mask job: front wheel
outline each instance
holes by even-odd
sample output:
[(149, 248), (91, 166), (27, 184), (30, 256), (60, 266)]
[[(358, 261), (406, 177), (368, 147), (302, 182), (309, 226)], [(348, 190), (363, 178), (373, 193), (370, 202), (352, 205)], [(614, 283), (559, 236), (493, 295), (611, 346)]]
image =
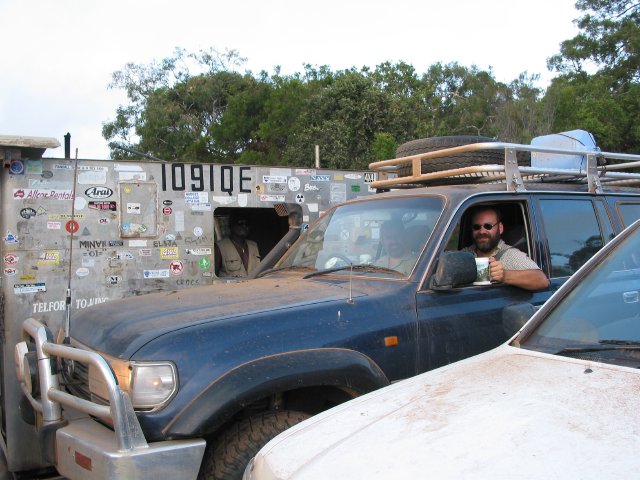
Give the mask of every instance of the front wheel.
[(311, 416), (301, 412), (281, 410), (262, 413), (239, 421), (233, 424), (226, 430), (207, 448), (198, 480), (241, 480), (247, 464), (267, 442), (283, 431)]

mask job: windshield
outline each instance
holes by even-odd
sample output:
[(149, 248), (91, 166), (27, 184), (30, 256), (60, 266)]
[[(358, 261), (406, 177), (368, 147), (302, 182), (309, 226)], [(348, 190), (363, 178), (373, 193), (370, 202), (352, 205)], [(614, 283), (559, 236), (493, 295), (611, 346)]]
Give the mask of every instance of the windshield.
[(276, 268), (303, 268), (313, 271), (346, 267), (344, 271), (357, 267), (353, 272), (360, 273), (374, 272), (386, 276), (408, 275), (413, 268), (443, 208), (443, 199), (435, 197), (411, 197), (354, 203), (341, 206), (321, 217), (300, 239), (289, 251)]
[(610, 251), (609, 255), (573, 288), (550, 313), (547, 317), (521, 345), (525, 348), (580, 358), (587, 358), (608, 363), (638, 366), (640, 358), (640, 285), (640, 229), (636, 229), (632, 234)]

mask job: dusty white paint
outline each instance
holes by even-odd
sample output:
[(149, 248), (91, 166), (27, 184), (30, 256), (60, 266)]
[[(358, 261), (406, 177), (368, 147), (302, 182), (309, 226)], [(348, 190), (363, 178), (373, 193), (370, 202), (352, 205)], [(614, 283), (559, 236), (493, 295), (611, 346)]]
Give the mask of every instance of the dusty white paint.
[(271, 441), (256, 457), (252, 480), (277, 479), (321, 479), (500, 478), (632, 478), (640, 471), (640, 372), (633, 369), (571, 359), (522, 350), (506, 345), (493, 351), (405, 381), (342, 405), (300, 424)]

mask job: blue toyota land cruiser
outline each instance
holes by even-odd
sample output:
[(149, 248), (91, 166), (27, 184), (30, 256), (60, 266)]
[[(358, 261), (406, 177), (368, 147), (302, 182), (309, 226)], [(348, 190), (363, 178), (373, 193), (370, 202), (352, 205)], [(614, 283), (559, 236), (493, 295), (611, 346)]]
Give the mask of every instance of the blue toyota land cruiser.
[[(72, 320), (68, 342), (56, 343), (45, 325), (33, 318), (24, 321), (25, 341), (16, 346), (18, 374), (29, 404), (35, 407), (42, 448), (62, 476), (74, 478), (240, 478), (248, 460), (273, 436), (303, 419), (352, 398), (399, 380), (495, 348), (519, 328), (504, 318), (505, 307), (520, 303), (541, 304), (585, 261), (640, 215), (639, 189), (614, 184), (639, 181), (640, 174), (620, 172), (614, 161), (637, 161), (640, 157), (599, 152), (596, 148), (492, 143), (482, 138), (442, 137), (412, 142), (400, 148), (399, 159), (372, 164), (372, 169), (396, 169), (400, 177), (376, 184), (383, 193), (342, 204), (325, 212), (278, 260), (265, 263), (250, 280), (128, 298), (81, 311)], [(505, 242), (527, 253), (550, 279), (548, 289), (528, 291), (502, 284), (474, 285), (476, 270), (473, 254), (459, 251), (471, 243), (470, 209), (488, 204), (500, 210)], [(382, 241), (384, 234), (402, 244), (402, 266), (391, 261)]]

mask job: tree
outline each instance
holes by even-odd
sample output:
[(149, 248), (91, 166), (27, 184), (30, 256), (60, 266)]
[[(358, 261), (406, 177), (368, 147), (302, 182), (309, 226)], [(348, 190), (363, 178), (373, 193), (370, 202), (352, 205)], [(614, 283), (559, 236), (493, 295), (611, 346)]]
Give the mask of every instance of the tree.
[(636, 0), (577, 0), (576, 7), (585, 14), (576, 22), (581, 31), (577, 36), (562, 43), (560, 53), (548, 59), (550, 68), (564, 74), (586, 72), (588, 64), (593, 64), (598, 70), (616, 82), (628, 83), (640, 81), (640, 3)]
[[(128, 158), (133, 155), (116, 147), (120, 145), (127, 148), (151, 153), (157, 156), (170, 159), (184, 158), (184, 154), (191, 158), (198, 158), (202, 152), (202, 147), (191, 143), (206, 143), (206, 139), (197, 138), (197, 133), (206, 128), (209, 120), (215, 121), (225, 107), (212, 98), (199, 96), (200, 87), (205, 86), (205, 91), (214, 88), (217, 78), (210, 82), (205, 78), (228, 72), (245, 62), (234, 49), (221, 53), (214, 49), (200, 51), (196, 53), (188, 53), (182, 49), (177, 48), (172, 56), (158, 62), (154, 61), (147, 65), (129, 63), (121, 70), (114, 72), (109, 88), (119, 88), (125, 91), (131, 104), (117, 107), (115, 120), (106, 122), (103, 126), (103, 137), (110, 142), (112, 158)], [(211, 114), (208, 120), (205, 115), (197, 120), (194, 116), (198, 103), (211, 100), (206, 109)], [(193, 131), (191, 137), (186, 133), (189, 128)]]
[(549, 66), (562, 74), (555, 78), (546, 93), (545, 102), (555, 105), (554, 130), (558, 131), (579, 128), (590, 130), (603, 150), (628, 152), (637, 152), (640, 148), (640, 102), (638, 98), (640, 91), (640, 3), (635, 0), (579, 0), (575, 6), (585, 14), (576, 22), (582, 31), (576, 36), (562, 43), (560, 53), (548, 59)]

